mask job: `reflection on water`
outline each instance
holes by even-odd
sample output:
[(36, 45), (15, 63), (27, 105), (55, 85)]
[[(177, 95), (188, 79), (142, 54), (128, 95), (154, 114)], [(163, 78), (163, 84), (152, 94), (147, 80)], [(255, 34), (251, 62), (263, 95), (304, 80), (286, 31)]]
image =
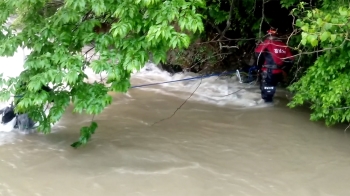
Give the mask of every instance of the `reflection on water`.
[[(171, 118), (151, 126), (155, 122), (172, 115), (175, 111), (190, 94), (190, 90), (196, 87), (197, 82), (158, 86), (141, 89), (133, 89), (126, 95), (114, 95), (114, 102), (100, 115), (96, 117), (99, 127), (91, 142), (86, 146), (76, 150), (68, 146), (77, 139), (80, 127), (89, 123), (90, 116), (73, 114), (71, 107), (55, 127), (52, 134), (22, 134), (15, 131), (7, 133), (0, 132), (0, 195), (37, 196), (59, 196), (63, 195), (76, 196), (85, 195), (89, 196), (110, 195), (135, 196), (139, 195), (152, 196), (281, 196), (349, 196), (348, 182), (350, 177), (350, 142), (342, 127), (336, 128), (327, 128), (321, 123), (310, 122), (308, 111), (286, 108), (282, 93), (277, 104), (258, 108), (259, 93), (252, 87), (238, 96), (217, 100), (214, 95), (223, 95), (233, 88), (241, 88), (234, 81), (226, 80), (218, 81), (208, 79), (199, 90), (197, 95), (192, 98)], [(153, 82), (151, 78), (160, 81), (177, 77), (147, 72), (134, 75), (133, 84)]]

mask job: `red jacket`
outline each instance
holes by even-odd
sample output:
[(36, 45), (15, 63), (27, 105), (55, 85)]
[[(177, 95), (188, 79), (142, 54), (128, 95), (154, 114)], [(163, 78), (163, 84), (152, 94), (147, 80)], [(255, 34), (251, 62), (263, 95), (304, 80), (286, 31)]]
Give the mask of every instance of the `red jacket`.
[[(263, 60), (263, 65), (277, 65), (278, 69), (273, 69), (273, 74), (276, 74), (281, 73), (284, 71), (281, 69), (284, 64), (284, 61), (288, 59), (292, 62), (294, 60), (293, 56), (290, 50), (287, 45), (280, 40), (274, 39), (265, 39), (265, 41), (258, 45), (258, 46), (255, 50), (256, 57), (259, 64), (259, 60)], [(266, 68), (262, 67), (262, 71), (266, 70)]]

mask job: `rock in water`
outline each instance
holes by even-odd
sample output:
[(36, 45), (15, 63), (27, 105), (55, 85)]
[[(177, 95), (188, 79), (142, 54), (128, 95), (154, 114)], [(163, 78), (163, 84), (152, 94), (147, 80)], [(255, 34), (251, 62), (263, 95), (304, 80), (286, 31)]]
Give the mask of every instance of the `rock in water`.
[(16, 116), (16, 114), (14, 112), (14, 107), (12, 106), (8, 107), (7, 107), (1, 110), (0, 111), (2, 111), (2, 121), (0, 121), (4, 124), (8, 123), (9, 122), (15, 118)]
[(31, 129), (33, 128), (35, 123), (29, 118), (28, 114), (21, 114), (17, 116), (17, 121), (18, 127), (21, 131)]

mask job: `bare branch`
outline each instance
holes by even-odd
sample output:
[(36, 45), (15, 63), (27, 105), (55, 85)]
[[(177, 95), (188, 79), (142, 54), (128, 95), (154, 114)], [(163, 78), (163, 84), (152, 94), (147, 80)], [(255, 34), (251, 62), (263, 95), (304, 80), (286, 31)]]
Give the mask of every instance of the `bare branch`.
[(92, 47), (83, 54), (85, 55), (86, 57), (88, 53), (95, 48), (94, 46)]
[[(344, 39), (344, 40), (339, 46), (330, 48), (325, 48), (320, 50), (316, 50), (311, 52), (302, 52), (296, 55), (291, 56), (291, 57), (295, 57), (300, 56), (304, 54), (312, 54), (320, 52), (322, 52), (335, 49), (342, 47), (347, 40), (348, 39)], [(283, 59), (287, 59), (285, 58), (280, 58)]]
[(222, 31), (214, 24), (208, 20), (207, 21), (211, 26), (217, 30), (220, 35), (222, 35)]
[(232, 39), (226, 38), (226, 40), (215, 40), (215, 39), (217, 36), (210, 41), (205, 42), (195, 43), (196, 45), (200, 45), (210, 43), (214, 43), (218, 42), (222, 43), (223, 42), (238, 41), (247, 41), (256, 40), (256, 38), (240, 38)]
[[(297, 75), (299, 72), (303, 67), (297, 67), (297, 69), (295, 72), (294, 77), (291, 81), (290, 83), (291, 85), (293, 81), (294, 82), (295, 79), (296, 81)], [(301, 58), (299, 58), (297, 64), (297, 66), (299, 65)]]
[(218, 54), (217, 54), (210, 56), (209, 57), (202, 60), (196, 63), (189, 68), (187, 69), (191, 69), (197, 65), (206, 61), (217, 56), (226, 55), (231, 54), (233, 53), (220, 53)]
[(92, 11), (93, 10), (89, 10), (83, 17), (81, 21), (81, 23), (80, 21), (77, 25), (76, 23), (76, 27), (72, 30), (72, 32), (76, 31), (83, 22), (87, 20), (88, 17)]
[(350, 106), (346, 107), (336, 108), (331, 109), (333, 110), (339, 110), (350, 109)]
[(220, 50), (221, 52), (222, 48), (229, 48), (227, 49), (234, 48), (239, 49), (239, 47), (237, 46), (222, 46), (221, 42), (219, 42)]
[(262, 3), (262, 16), (259, 29), (259, 39), (261, 39), (262, 35), (261, 37), (262, 29), (262, 25), (265, 18), (264, 11), (264, 7), (265, 9), (264, 4), (265, 6), (265, 1), (263, 0)]
[(231, 0), (230, 11), (229, 10), (229, 15), (227, 20), (225, 29), (223, 30), (219, 39), (219, 40), (223, 40), (222, 39), (225, 35), (225, 34), (230, 27), (231, 25), (231, 21), (233, 10), (234, 4), (234, 0)]

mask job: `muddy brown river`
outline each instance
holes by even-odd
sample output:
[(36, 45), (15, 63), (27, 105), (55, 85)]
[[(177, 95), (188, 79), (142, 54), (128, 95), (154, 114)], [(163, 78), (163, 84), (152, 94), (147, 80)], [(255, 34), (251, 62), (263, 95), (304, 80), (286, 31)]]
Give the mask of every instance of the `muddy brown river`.
[[(247, 87), (231, 79), (208, 78), (203, 80), (200, 87), (191, 99), (179, 109), (173, 117), (159, 122), (157, 121), (171, 116), (201, 81), (187, 81), (178, 83), (131, 89), (127, 95), (113, 94), (115, 102), (95, 118), (100, 126), (89, 144), (76, 150), (69, 146), (79, 137), (79, 128), (89, 123), (91, 117), (72, 113), (72, 108), (68, 109), (60, 122), (54, 126), (52, 134), (46, 135), (34, 133), (26, 134), (16, 131), (0, 132), (0, 195), (9, 196), (136, 196), (349, 196), (350, 164), (350, 137), (344, 132), (345, 126), (326, 128), (322, 122), (309, 122), (309, 110), (304, 108), (290, 109), (286, 107), (287, 100), (284, 92), (280, 90), (274, 105), (265, 105), (259, 101), (259, 93), (255, 86)], [(172, 80), (189, 77), (194, 75), (179, 74), (172, 77), (154, 67), (133, 75), (133, 85)], [(240, 88), (245, 88), (237, 93), (228, 95)]]

